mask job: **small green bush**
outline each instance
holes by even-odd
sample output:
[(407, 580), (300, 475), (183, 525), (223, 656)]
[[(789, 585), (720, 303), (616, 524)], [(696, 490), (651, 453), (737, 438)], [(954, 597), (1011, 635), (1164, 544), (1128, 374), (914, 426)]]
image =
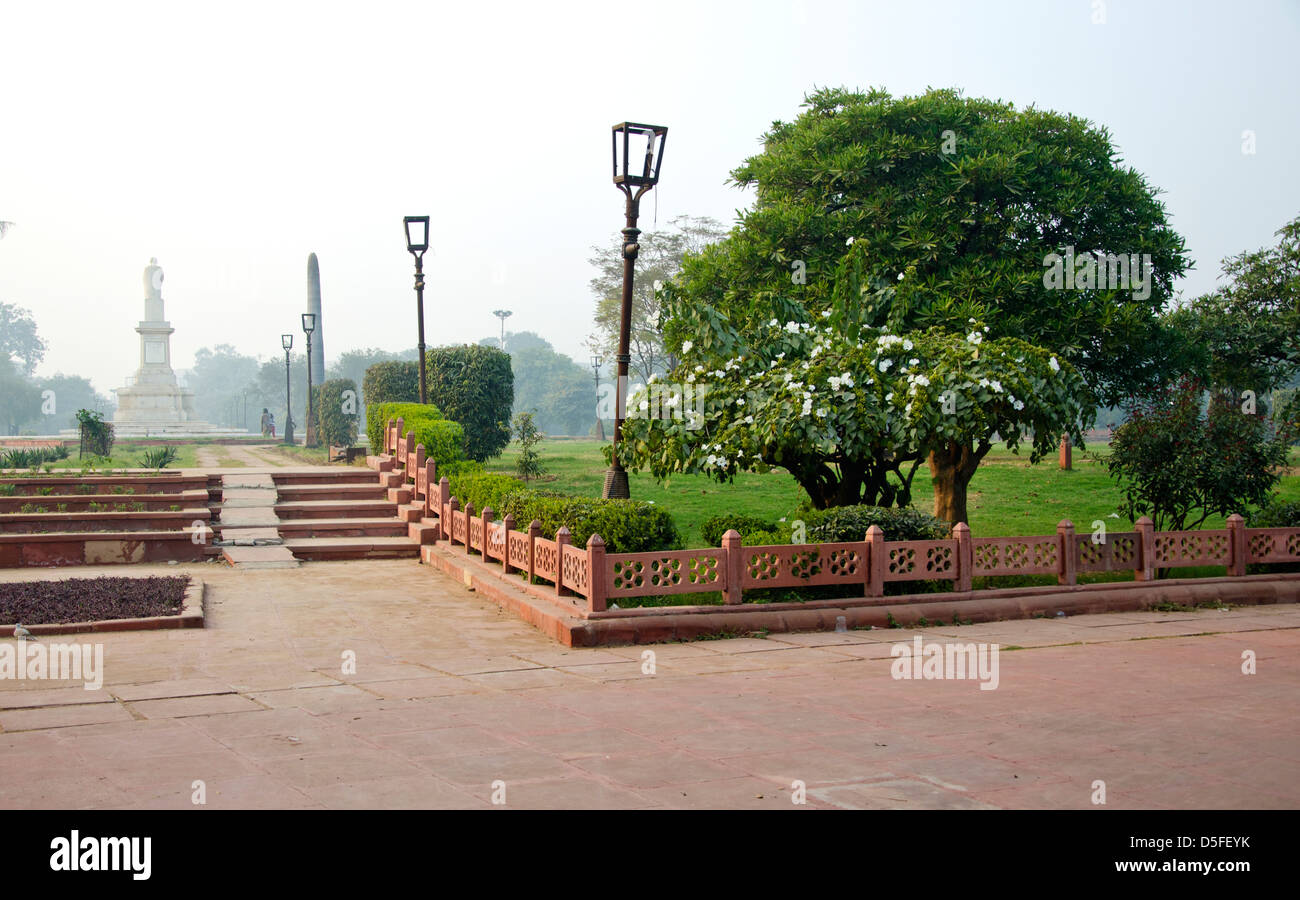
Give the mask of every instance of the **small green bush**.
[(707, 518), (700, 527), (702, 537), (706, 546), (715, 547), (720, 546), (722, 537), (727, 530), (734, 529), (740, 533), (743, 543), (750, 544), (768, 543), (764, 541), (752, 541), (750, 535), (760, 532), (773, 532), (777, 530), (776, 523), (753, 515), (737, 514), (724, 514)]
[(447, 420), (421, 419), (412, 424), (407, 422), (407, 429), (413, 433), (415, 445), (423, 444), (427, 458), (433, 460), (440, 468), (461, 458), (464, 444), (464, 430), (459, 423)]
[(499, 508), (503, 496), (509, 493), (521, 490), (526, 487), (523, 482), (511, 476), (497, 473), (488, 473), (480, 471), (470, 471), (448, 476), (451, 495), (459, 500), (462, 508), (468, 503), (472, 503), (477, 511), (489, 506), (495, 511)]
[(511, 357), (497, 348), (480, 345), (462, 345), (431, 348), (426, 355), (427, 395), (429, 400), (438, 404), (448, 418), (460, 423), (464, 429), (464, 457), (481, 461), (499, 456), (511, 439), (510, 419), (514, 395)]
[(864, 541), (869, 526), (877, 525), (884, 531), (885, 538), (892, 541), (945, 539), (951, 536), (951, 525), (945, 521), (911, 508), (889, 508), (866, 505), (851, 505), (806, 512), (803, 516), (806, 528), (806, 543)]
[(369, 404), (366, 409), (366, 428), (371, 454), (376, 455), (383, 451), (383, 430), (389, 419), (403, 418), (405, 430), (411, 430), (417, 420), (441, 420), (445, 418), (440, 409), (435, 404), (423, 404), (403, 402)]
[(1273, 528), (1300, 527), (1300, 501), (1283, 502), (1275, 496), (1270, 502), (1250, 515), (1247, 523), (1249, 528)]
[(542, 536), (552, 540), (560, 527), (568, 527), (573, 545), (584, 546), (593, 533), (601, 536), (608, 552), (640, 552), (681, 548), (681, 537), (670, 515), (653, 504), (643, 501), (574, 497), (543, 491), (519, 490), (502, 495), (498, 500), (500, 508), (492, 507), (498, 518), (513, 514), (517, 529), (525, 529), (534, 518), (540, 522)]
[(356, 439), (358, 426), (358, 398), (355, 382), (350, 379), (331, 379), (313, 388), (313, 403), (317, 421), (317, 440), (327, 446), (351, 446)]
[(171, 445), (155, 447), (145, 450), (140, 459), (141, 467), (159, 470), (165, 468), (178, 458), (178, 447)]

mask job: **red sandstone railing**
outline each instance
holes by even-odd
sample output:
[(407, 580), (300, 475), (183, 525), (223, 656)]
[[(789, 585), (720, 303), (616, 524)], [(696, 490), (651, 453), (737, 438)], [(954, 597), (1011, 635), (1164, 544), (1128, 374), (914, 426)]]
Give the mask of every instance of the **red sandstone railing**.
[(451, 495), (447, 477), (437, 478), (436, 466), (397, 419), (385, 429), (385, 447), (404, 467), (426, 519), (438, 519), (438, 539), (479, 554), (485, 563), (500, 563), (503, 573), (518, 572), (553, 585), (556, 598), (582, 613), (603, 612), (610, 601), (622, 598), (720, 591), (726, 604), (741, 604), (745, 590), (838, 585), (867, 597), (883, 597), (886, 582), (950, 581), (955, 592), (971, 592), (974, 578), (1025, 575), (1054, 575), (1060, 585), (1077, 585), (1078, 574), (1131, 572), (1137, 581), (1154, 581), (1158, 570), (1195, 566), (1225, 566), (1229, 576), (1245, 576), (1248, 564), (1300, 563), (1300, 528), (1247, 528), (1241, 515), (1230, 516), (1225, 529), (1157, 532), (1147, 516), (1136, 521), (1134, 531), (1080, 535), (1069, 520), (1060, 522), (1054, 535), (972, 538), (969, 526), (959, 522), (948, 539), (921, 541), (885, 541), (882, 529), (872, 525), (862, 542), (744, 546), (737, 532), (728, 531), (720, 548), (609, 554), (600, 535), (592, 535), (585, 548), (572, 546), (569, 529), (562, 527), (552, 541), (541, 536), (537, 520), (520, 530), (510, 514), (498, 523), (490, 507), (479, 512)]
[(1054, 575), (1060, 585), (1076, 585), (1079, 573), (1132, 572), (1136, 581), (1153, 581), (1157, 570), (1191, 566), (1225, 566), (1229, 576), (1245, 576), (1247, 564), (1300, 562), (1300, 528), (1247, 529), (1241, 516), (1231, 515), (1224, 530), (1154, 532), (1150, 518), (1139, 519), (1134, 532), (1077, 535), (1069, 520), (1059, 524), (1055, 535), (1019, 537), (972, 538), (968, 525), (959, 522), (949, 540), (887, 541), (878, 525), (870, 528), (864, 541), (814, 544), (744, 546), (737, 532), (728, 531), (719, 548), (608, 554), (600, 535), (592, 535), (585, 548), (572, 546), (567, 528), (561, 528), (553, 541), (540, 536), (538, 521), (519, 531), (510, 515), (496, 523), (490, 508), (477, 514), (471, 504), (461, 509), (445, 478), (430, 487), (427, 509), (437, 511), (443, 539), (480, 554), (484, 562), (500, 562), (504, 573), (516, 571), (554, 585), (556, 598), (584, 613), (603, 612), (609, 602), (622, 598), (720, 591), (726, 604), (741, 604), (744, 591), (786, 587), (839, 586), (865, 597), (884, 597), (886, 583), (928, 580), (952, 582), (954, 592), (971, 592), (974, 578), (1016, 575)]

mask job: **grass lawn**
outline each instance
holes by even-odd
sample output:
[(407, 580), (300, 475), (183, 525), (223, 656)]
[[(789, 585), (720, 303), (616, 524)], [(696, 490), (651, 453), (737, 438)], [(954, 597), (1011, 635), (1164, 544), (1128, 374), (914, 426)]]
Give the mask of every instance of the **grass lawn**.
[[(66, 459), (44, 464), (56, 470), (89, 468), (93, 464), (96, 469), (118, 469), (129, 468), (136, 469), (145, 467), (141, 460), (146, 450), (156, 449), (158, 445), (140, 444), (129, 441), (114, 442), (111, 456), (107, 458), (92, 457), (88, 455), (79, 459), (76, 448), (71, 448), (71, 455)], [(177, 444), (178, 458), (167, 467), (170, 469), (189, 468), (198, 466), (197, 444)]]
[[(1103, 520), (1110, 531), (1132, 529), (1131, 520), (1110, 518), (1117, 510), (1122, 495), (1100, 462), (1106, 445), (1096, 444), (1092, 453), (1075, 449), (1073, 471), (1060, 471), (1054, 455), (1033, 466), (1024, 458), (998, 447), (985, 458), (971, 483), (968, 504), (971, 530), (974, 536), (998, 536), (1054, 534), (1058, 522), (1069, 518), (1080, 532), (1091, 532), (1093, 520)], [(669, 510), (682, 533), (685, 547), (703, 547), (699, 526), (708, 517), (726, 512), (777, 518), (794, 517), (807, 495), (784, 469), (764, 475), (742, 474), (729, 484), (721, 484), (703, 475), (679, 475), (660, 485), (649, 473), (630, 473), (630, 490), (634, 499), (649, 500)], [(600, 496), (606, 467), (596, 439), (546, 439), (539, 447), (547, 475), (534, 486), (585, 496)], [(933, 513), (933, 495), (928, 469), (923, 463), (913, 482), (914, 506)], [(1279, 491), (1285, 498), (1300, 501), (1300, 453), (1293, 449), (1289, 473), (1283, 479)], [(499, 458), (487, 462), (487, 470), (513, 474), (518, 448), (513, 443)], [(1207, 520), (1203, 528), (1224, 528), (1222, 518)]]

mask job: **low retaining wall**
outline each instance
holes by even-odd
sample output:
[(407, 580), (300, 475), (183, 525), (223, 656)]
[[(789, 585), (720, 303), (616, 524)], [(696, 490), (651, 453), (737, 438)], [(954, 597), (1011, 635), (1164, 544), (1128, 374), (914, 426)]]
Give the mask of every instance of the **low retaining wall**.
[(46, 567), (176, 561), (181, 562), (199, 562), (219, 554), (219, 549), (212, 545), (213, 533), (210, 528), (200, 535), (202, 542), (195, 543), (189, 531), (96, 532), (47, 534), (14, 534), (0, 535), (0, 568), (33, 567)]

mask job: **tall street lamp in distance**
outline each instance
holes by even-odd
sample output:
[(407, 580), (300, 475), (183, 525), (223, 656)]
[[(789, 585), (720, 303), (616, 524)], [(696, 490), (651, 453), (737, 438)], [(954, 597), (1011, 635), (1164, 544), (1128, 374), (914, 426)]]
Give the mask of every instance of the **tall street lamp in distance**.
[(283, 443), (290, 445), (294, 444), (293, 424), (291, 412), (291, 386), (290, 363), (290, 353), (293, 342), (293, 334), (282, 334), (282, 344), (286, 357), (286, 409), (285, 420), (283, 424)]
[(603, 358), (599, 355), (591, 355), (591, 365), (593, 369), (595, 379), (596, 397), (596, 436), (598, 440), (603, 441), (604, 437), (603, 424), (600, 407), (600, 367), (603, 362)]
[(428, 237), (430, 216), (408, 216), (403, 219), (408, 250), (415, 259), (415, 288), (417, 295), (419, 402), (423, 404), (427, 403), (423, 294), (425, 284), (423, 274), (422, 259), (429, 246)]
[(500, 349), (504, 352), (505, 347), (504, 340), (504, 328), (505, 320), (512, 315), (512, 311), (500, 309), (493, 311), (493, 314), (500, 319), (501, 324), (500, 341), (499, 340)]
[(302, 329), (306, 335), (307, 371), (307, 410), (305, 447), (313, 447), (317, 446), (316, 435), (316, 426), (314, 414), (312, 395), (313, 391), (311, 365), (311, 337), (316, 327), (316, 316), (312, 313), (302, 313)]
[(617, 370), (615, 422), (610, 468), (606, 472), (602, 496), (606, 498), (629, 498), (630, 494), (627, 472), (618, 462), (618, 451), (622, 436), (630, 355), (630, 329), (635, 260), (639, 252), (637, 223), (640, 197), (658, 183), (667, 127), (626, 122), (612, 126), (613, 182), (626, 196), (622, 252), (624, 264)]

